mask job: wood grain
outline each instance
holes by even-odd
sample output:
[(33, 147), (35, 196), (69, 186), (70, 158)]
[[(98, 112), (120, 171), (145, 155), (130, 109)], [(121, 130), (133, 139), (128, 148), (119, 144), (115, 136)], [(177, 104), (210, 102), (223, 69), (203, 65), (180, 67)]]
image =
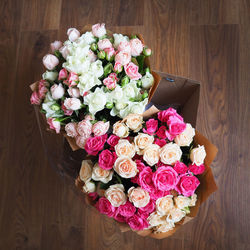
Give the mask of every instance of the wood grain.
[[(94, 0), (90, 1), (80, 0), (69, 1), (65, 0), (1, 0), (0, 5), (0, 72), (1, 76), (0, 93), (1, 116), (0, 133), (0, 249), (89, 249), (115, 249), (157, 250), (164, 249), (209, 249), (246, 250), (250, 248), (249, 180), (250, 176), (249, 161), (250, 116), (249, 112), (250, 52), (250, 2), (246, 0), (217, 1), (213, 0), (144, 0), (136, 1)], [(152, 48), (154, 53), (151, 59), (152, 67), (157, 70), (179, 75), (201, 81), (201, 95), (197, 128), (219, 147), (219, 153), (212, 166), (219, 189), (202, 205), (196, 218), (178, 230), (173, 236), (159, 241), (141, 237), (131, 232), (121, 233), (113, 221), (101, 215), (91, 208), (71, 189), (67, 181), (59, 177), (51, 167), (43, 150), (33, 107), (29, 103), (29, 84), (40, 78), (43, 69), (41, 61), (49, 48), (49, 43), (57, 39), (66, 39), (65, 33), (68, 27), (82, 28), (85, 24), (92, 23), (105, 22), (110, 30), (117, 32), (142, 33), (146, 43)]]

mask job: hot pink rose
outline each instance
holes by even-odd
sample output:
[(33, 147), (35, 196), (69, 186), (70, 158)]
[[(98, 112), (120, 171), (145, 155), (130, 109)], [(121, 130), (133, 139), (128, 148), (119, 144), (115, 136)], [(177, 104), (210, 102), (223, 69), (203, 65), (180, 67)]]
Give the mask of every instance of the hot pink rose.
[(114, 70), (117, 74), (121, 72), (122, 72), (123, 68), (122, 64), (121, 63), (117, 61), (114, 66)]
[(145, 167), (141, 170), (143, 171), (140, 171), (139, 176), (139, 184), (141, 187), (149, 192), (151, 192), (152, 189), (155, 189), (154, 184), (152, 179), (153, 175), (152, 169), (149, 167)]
[(170, 116), (174, 116), (173, 115), (180, 119), (182, 122), (183, 120), (183, 118), (178, 114), (176, 110), (172, 108), (167, 108), (169, 109), (158, 112), (158, 119), (163, 122), (167, 122)]
[(78, 123), (77, 130), (77, 131), (79, 134), (80, 135), (86, 138), (87, 140), (88, 136), (89, 138), (92, 132), (92, 125), (90, 121), (88, 120), (82, 120), (82, 121)]
[(44, 99), (47, 92), (48, 92), (47, 85), (48, 87), (48, 83), (44, 80), (42, 80), (39, 82), (38, 89), (38, 94), (40, 99)]
[(188, 197), (193, 195), (195, 191), (199, 185), (200, 183), (197, 177), (191, 175), (189, 176), (184, 174), (180, 179), (180, 180), (177, 186), (176, 185), (176, 190), (181, 194)]
[(68, 77), (68, 73), (66, 69), (64, 68), (59, 71), (58, 80), (63, 80), (67, 78)]
[(93, 137), (89, 137), (86, 142), (85, 147), (86, 152), (90, 155), (97, 155), (100, 150), (102, 150), (107, 139), (107, 134), (105, 134), (105, 135)]
[(48, 54), (44, 56), (43, 59), (43, 63), (45, 67), (49, 70), (53, 70), (59, 63), (59, 61), (57, 57), (51, 54)]
[(136, 210), (135, 206), (129, 201), (127, 199), (127, 202), (123, 205), (119, 206), (118, 209), (119, 214), (121, 214), (123, 216), (128, 218), (129, 217), (133, 216), (135, 214)]
[(60, 128), (61, 128), (60, 124), (61, 123), (54, 118), (48, 118), (47, 121), (48, 125), (49, 123), (50, 129), (57, 131), (56, 132), (56, 133), (60, 133)]
[(129, 42), (127, 41), (121, 41), (118, 46), (118, 51), (123, 51), (131, 54), (131, 47)]
[(40, 105), (41, 101), (41, 98), (40, 100), (38, 92), (34, 91), (31, 96), (30, 99), (31, 104)]
[(86, 142), (87, 139), (83, 136), (78, 135), (78, 136), (75, 137), (76, 142), (77, 146), (83, 149), (84, 149)]
[(53, 53), (58, 50), (62, 47), (62, 42), (60, 41), (54, 41), (54, 42), (50, 44), (51, 49), (52, 53)]
[(160, 139), (156, 138), (154, 142), (154, 144), (156, 144), (160, 146), (160, 147), (164, 147), (162, 146), (166, 145), (166, 143), (167, 143), (165, 139)]
[(116, 209), (116, 208), (112, 206), (108, 199), (104, 197), (101, 197), (95, 205), (95, 206), (99, 212), (106, 215), (110, 217), (113, 217), (115, 215)]
[(168, 192), (170, 191), (165, 191), (159, 190), (155, 188), (156, 189), (151, 190), (150, 194), (150, 198), (155, 201), (159, 198), (164, 197), (164, 196), (169, 194)]
[(167, 128), (165, 126), (161, 126), (156, 133), (156, 135), (162, 139), (166, 139), (167, 138), (166, 134)]
[(61, 108), (64, 112), (65, 115), (67, 116), (71, 116), (72, 115), (74, 111), (72, 110), (67, 109), (64, 104), (65, 103), (62, 103)]
[(144, 207), (139, 208), (139, 211), (141, 211), (149, 214), (155, 211), (155, 200), (153, 200), (151, 199), (149, 203)]
[(105, 24), (103, 23), (101, 24), (99, 23), (92, 26), (92, 32), (95, 37), (100, 37), (98, 38), (103, 37), (106, 33)]
[(108, 130), (110, 125), (109, 122), (108, 120), (108, 122), (98, 121), (98, 122), (94, 124), (92, 128), (92, 132), (93, 132), (95, 136), (100, 136), (106, 134)]
[(104, 49), (105, 52), (107, 56), (107, 60), (111, 60), (112, 57), (115, 56), (115, 50), (112, 46), (111, 48), (108, 48)]
[(88, 193), (88, 197), (91, 198), (92, 201), (95, 201), (99, 196), (97, 192), (90, 192), (92, 193)]
[(149, 218), (149, 213), (144, 211), (140, 209), (138, 209), (137, 214), (139, 216), (144, 220), (144, 228), (147, 228), (149, 226), (147, 220), (148, 216)]
[(101, 39), (103, 40), (99, 40), (97, 45), (98, 45), (99, 50), (104, 50), (108, 48), (112, 48), (112, 44), (109, 39)]
[(111, 76), (108, 77), (103, 80), (103, 84), (109, 89), (111, 90), (115, 88), (117, 83), (116, 79), (114, 78), (116, 77), (109, 77)]
[(120, 137), (117, 136), (112, 134), (113, 135), (110, 135), (107, 141), (107, 142), (111, 147), (115, 147), (115, 145), (117, 145), (119, 141)]
[(130, 63), (124, 66), (125, 71), (128, 76), (131, 80), (137, 80), (141, 78), (142, 76), (138, 71), (139, 67), (132, 62), (130, 62)]
[(193, 163), (194, 164), (190, 164), (189, 167), (189, 171), (196, 175), (202, 174), (205, 170), (205, 166), (206, 165), (202, 164), (198, 166), (197, 165)]
[(174, 115), (175, 116), (170, 116), (167, 122), (169, 129), (169, 133), (174, 136), (176, 136), (180, 134), (185, 130), (186, 126), (186, 125), (183, 121), (178, 118), (178, 116)]
[(109, 170), (113, 168), (115, 160), (117, 159), (116, 153), (114, 152), (112, 152), (107, 149), (101, 152), (99, 156), (98, 163), (100, 167), (106, 170)]
[(149, 135), (153, 135), (156, 131), (158, 128), (158, 121), (154, 119), (149, 119), (146, 123), (146, 129), (143, 129), (143, 132), (149, 134)]
[(121, 51), (115, 56), (115, 60), (116, 64), (117, 62), (124, 66), (124, 65), (128, 64), (131, 60), (131, 54), (123, 51)]
[(142, 170), (146, 167), (142, 161), (143, 160), (137, 159), (135, 159), (137, 155), (132, 159), (135, 160), (138, 172), (136, 176), (130, 179), (131, 181), (131, 182), (139, 184), (139, 175)]
[(136, 230), (137, 231), (142, 230), (147, 227), (147, 224), (145, 220), (138, 215), (136, 214), (134, 214), (134, 215), (128, 218), (127, 223), (131, 228), (132, 230)]
[(143, 50), (143, 45), (141, 41), (137, 38), (133, 39), (130, 40), (131, 54), (133, 56), (139, 56)]
[(165, 133), (166, 138), (170, 141), (173, 141), (175, 139), (175, 135), (173, 135), (166, 130)]
[(174, 166), (175, 167), (173, 167), (175, 171), (179, 174), (185, 174), (187, 172), (188, 168), (184, 163), (177, 161)]
[(123, 216), (119, 213), (118, 209), (116, 209), (116, 212), (113, 218), (119, 222), (124, 223), (122, 222), (126, 222), (127, 218)]
[(155, 187), (156, 187), (160, 190), (165, 191), (171, 190), (175, 188), (179, 180), (178, 173), (171, 167), (167, 167), (164, 166), (157, 168), (156, 172), (154, 172), (153, 176), (153, 180)]

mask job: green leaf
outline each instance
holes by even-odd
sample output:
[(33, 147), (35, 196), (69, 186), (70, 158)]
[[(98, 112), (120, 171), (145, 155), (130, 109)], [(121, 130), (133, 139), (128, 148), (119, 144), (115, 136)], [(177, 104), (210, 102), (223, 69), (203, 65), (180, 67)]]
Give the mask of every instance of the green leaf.
[(136, 57), (137, 63), (138, 61), (139, 68), (139, 72), (142, 73), (144, 68), (144, 62), (145, 56), (143, 55), (139, 55), (141, 56)]

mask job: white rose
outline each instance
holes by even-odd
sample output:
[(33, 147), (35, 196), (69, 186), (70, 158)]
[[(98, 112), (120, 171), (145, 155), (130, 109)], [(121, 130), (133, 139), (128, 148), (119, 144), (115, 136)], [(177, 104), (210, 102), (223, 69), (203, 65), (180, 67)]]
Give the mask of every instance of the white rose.
[(69, 87), (67, 91), (70, 97), (79, 98), (80, 96), (80, 92), (78, 88), (76, 87)]
[(66, 98), (64, 102), (64, 107), (65, 105), (66, 109), (73, 110), (77, 110), (81, 108), (81, 101), (77, 98)]
[(89, 106), (89, 112), (94, 115), (99, 111), (103, 110), (105, 106), (106, 102), (106, 96), (102, 89), (98, 88), (96, 88), (94, 93), (90, 93), (86, 96), (85, 96), (84, 100), (84, 104)]
[(87, 32), (83, 34), (80, 38), (82, 41), (83, 39), (86, 44), (90, 44), (95, 42), (95, 39), (92, 33), (91, 32)]
[(154, 82), (154, 78), (152, 74), (148, 72), (141, 78), (142, 83), (142, 87), (145, 89), (149, 89), (153, 84)]
[(115, 34), (117, 33), (113, 34), (114, 40), (114, 47), (117, 49), (121, 41), (122, 42), (129, 42), (129, 38), (126, 36), (121, 35), (123, 34)]
[(127, 104), (124, 102), (118, 102), (115, 104), (115, 108), (118, 110), (122, 110), (126, 108)]
[(148, 165), (152, 166), (158, 163), (159, 161), (159, 152), (160, 146), (156, 144), (152, 144), (150, 145), (144, 149), (143, 154), (143, 160), (147, 162)]
[(193, 194), (191, 197), (190, 205), (188, 206), (195, 206), (195, 205), (197, 201), (197, 194)]
[(152, 212), (154, 213), (151, 213), (149, 217), (147, 219), (151, 227), (154, 227), (165, 223), (166, 221), (166, 217), (164, 216), (159, 215), (157, 212)]
[(126, 203), (127, 199), (126, 194), (125, 196), (124, 190), (125, 190), (123, 185), (121, 184), (114, 184), (116, 185), (111, 185), (105, 192), (105, 196), (110, 202), (114, 207), (119, 207), (120, 205), (124, 205)]
[(172, 195), (168, 195), (157, 199), (156, 202), (156, 210), (158, 214), (162, 216), (167, 215), (170, 210), (174, 207), (173, 198), (173, 196)]
[(135, 154), (135, 146), (128, 141), (129, 140), (124, 139), (120, 139), (118, 143), (115, 147), (115, 151), (118, 157), (126, 156), (130, 158), (133, 158)]
[(115, 162), (114, 165), (114, 169), (118, 175), (119, 175), (124, 178), (131, 178), (136, 176), (138, 172), (137, 166), (136, 163), (130, 158), (125, 156), (123, 157), (118, 157)]
[(116, 122), (113, 126), (113, 133), (118, 136), (118, 137), (123, 138), (127, 137), (129, 134), (129, 130), (127, 126), (123, 123), (120, 121)]
[(190, 159), (192, 162), (193, 163), (197, 165), (198, 166), (204, 163), (204, 160), (206, 156), (206, 152), (204, 146), (197, 145), (199, 146), (197, 148), (193, 148), (191, 151), (190, 155)]
[(81, 168), (79, 174), (80, 179), (86, 183), (87, 182), (91, 179), (92, 174), (93, 164), (91, 160), (83, 160), (82, 163)]
[(97, 85), (101, 85), (102, 84), (100, 80), (92, 73), (90, 72), (89, 72), (82, 74), (79, 78), (79, 82), (78, 86), (81, 95), (85, 95), (83, 94), (88, 91), (93, 87)]
[(174, 199), (175, 203), (178, 208), (180, 209), (184, 209), (186, 207), (190, 206), (191, 199), (187, 197), (180, 195), (176, 197), (174, 197)]
[(142, 114), (145, 110), (145, 108), (148, 102), (148, 98), (145, 99), (141, 102), (132, 102), (130, 106), (130, 113), (138, 114)]
[(50, 91), (53, 98), (53, 99), (57, 100), (62, 98), (64, 95), (65, 91), (61, 83), (59, 85), (55, 84), (51, 87)]
[(182, 152), (180, 148), (177, 144), (170, 142), (172, 143), (168, 143), (161, 148), (160, 151), (160, 158), (163, 163), (169, 165), (174, 165), (176, 161), (180, 161), (182, 154)]
[(129, 128), (135, 132), (138, 132), (142, 127), (143, 120), (143, 116), (139, 114), (129, 114), (129, 115), (125, 117), (126, 124)]
[(192, 144), (193, 138), (195, 135), (195, 129), (190, 125), (192, 124), (187, 123), (186, 126), (185, 130), (180, 134), (175, 137), (175, 143), (180, 146), (190, 146), (191, 142)]
[(48, 80), (53, 81), (57, 79), (58, 75), (59, 74), (55, 71), (46, 71), (46, 72), (42, 74), (42, 78), (45, 80)]
[(177, 223), (178, 222), (184, 217), (185, 217), (186, 213), (182, 210), (178, 208), (174, 208), (170, 210), (168, 215), (167, 218), (167, 222)]
[(98, 60), (92, 63), (91, 64), (90, 69), (95, 76), (96, 77), (98, 78), (102, 76), (104, 72), (103, 70), (102, 61)]
[[(143, 150), (153, 143), (154, 139), (154, 137), (147, 134), (142, 133), (138, 133), (138, 134), (135, 138), (134, 136), (134, 141), (136, 149), (136, 150), (139, 154), (143, 154), (142, 150)], [(158, 154), (159, 156), (159, 153)]]
[(138, 208), (143, 207), (144, 207), (149, 203), (150, 199), (149, 193), (145, 190), (139, 187), (135, 188), (136, 187), (131, 187), (128, 191), (128, 193), (129, 201), (133, 203), (134, 206)]
[(113, 170), (106, 170), (100, 167), (98, 163), (96, 163), (93, 169), (92, 174), (92, 179), (96, 181), (100, 181), (104, 183), (107, 183), (112, 179), (113, 175)]
[(87, 193), (90, 193), (95, 192), (96, 188), (95, 184), (96, 183), (89, 181), (83, 186), (83, 191)]
[(59, 61), (57, 57), (51, 54), (48, 54), (44, 56), (43, 59), (43, 63), (45, 67), (49, 70), (53, 70), (59, 63)]
[(80, 33), (77, 29), (73, 28), (69, 28), (67, 31), (68, 39), (72, 42), (73, 42), (79, 38), (80, 37)]

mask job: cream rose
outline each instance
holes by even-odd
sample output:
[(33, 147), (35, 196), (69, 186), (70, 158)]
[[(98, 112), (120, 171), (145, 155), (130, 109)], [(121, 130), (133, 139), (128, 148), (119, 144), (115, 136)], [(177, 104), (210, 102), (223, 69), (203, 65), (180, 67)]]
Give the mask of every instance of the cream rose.
[(79, 174), (80, 179), (85, 182), (88, 182), (91, 178), (92, 174), (93, 164), (91, 160), (83, 160), (82, 163), (81, 168)]
[(162, 216), (167, 215), (170, 210), (174, 207), (173, 198), (173, 196), (172, 195), (169, 195), (162, 197), (156, 200), (156, 210), (158, 214)]
[(160, 149), (160, 159), (164, 164), (173, 165), (175, 164), (175, 162), (180, 160), (182, 155), (182, 152), (180, 148), (177, 144), (171, 142), (167, 144)]
[(158, 212), (154, 212), (152, 213), (151, 213), (149, 217), (147, 219), (151, 227), (155, 227), (159, 225), (164, 224), (166, 221), (166, 216), (162, 216), (157, 213)]
[(152, 166), (158, 163), (159, 159), (159, 154), (160, 146), (156, 144), (152, 144), (148, 146), (143, 152), (143, 157), (144, 161), (146, 161), (148, 165)]
[(192, 124), (187, 123), (186, 126), (185, 130), (180, 134), (175, 137), (175, 140), (174, 140), (177, 145), (182, 146), (188, 146), (192, 143), (193, 139), (193, 138), (195, 135), (195, 129), (190, 125)]
[(197, 194), (193, 194), (191, 197), (191, 200), (189, 206), (195, 206), (197, 201)]
[(128, 141), (129, 140), (124, 139), (120, 139), (118, 143), (115, 147), (115, 151), (118, 157), (121, 157), (126, 156), (130, 158), (134, 158), (133, 157), (135, 154), (135, 146)]
[(129, 128), (135, 132), (138, 132), (142, 127), (143, 120), (143, 116), (140, 114), (129, 114), (129, 115), (125, 117), (126, 124)]
[(89, 181), (83, 186), (83, 191), (87, 193), (90, 193), (95, 192), (96, 188), (95, 184), (96, 183)]
[(97, 162), (94, 166), (92, 173), (92, 179), (96, 181), (100, 181), (104, 183), (107, 183), (112, 179), (113, 175), (113, 170), (106, 170), (100, 167), (98, 163)]
[(111, 185), (105, 192), (105, 196), (110, 202), (114, 207), (118, 207), (125, 204), (127, 200), (127, 198), (124, 192), (124, 186), (121, 184), (114, 184), (116, 185)]
[(174, 208), (170, 210), (168, 215), (167, 218), (167, 222), (174, 223), (179, 222), (184, 216), (185, 218), (186, 213), (182, 210), (178, 208)]
[(180, 195), (176, 197), (174, 197), (175, 205), (178, 207), (176, 208), (183, 209), (186, 207), (190, 206), (191, 199), (189, 197), (185, 197), (185, 196)]
[(197, 145), (199, 146), (197, 148), (193, 148), (191, 151), (190, 155), (190, 159), (192, 162), (193, 163), (197, 165), (198, 166), (204, 163), (204, 160), (206, 156), (206, 152), (204, 146)]
[(118, 158), (117, 158), (114, 164), (114, 169), (117, 173), (119, 175), (124, 178), (130, 178), (135, 177), (138, 171), (136, 164), (131, 158), (127, 157), (120, 157)]
[(113, 125), (113, 133), (118, 136), (118, 137), (123, 138), (127, 137), (129, 134), (129, 130), (127, 126), (123, 123), (119, 121), (117, 122)]
[(137, 150), (138, 154), (142, 154), (143, 153), (142, 150), (143, 150), (153, 143), (154, 139), (154, 137), (147, 134), (141, 133), (139, 133), (134, 139), (134, 144), (135, 142), (136, 152)]
[(135, 188), (136, 187), (131, 187), (128, 191), (128, 193), (129, 201), (133, 203), (135, 207), (140, 208), (140, 207), (144, 207), (149, 203), (150, 199), (149, 193), (145, 190), (139, 187)]
[(156, 231), (154, 232), (158, 233), (162, 233), (167, 232), (173, 229), (175, 226), (173, 222), (169, 222), (165, 221), (164, 223), (156, 227)]

